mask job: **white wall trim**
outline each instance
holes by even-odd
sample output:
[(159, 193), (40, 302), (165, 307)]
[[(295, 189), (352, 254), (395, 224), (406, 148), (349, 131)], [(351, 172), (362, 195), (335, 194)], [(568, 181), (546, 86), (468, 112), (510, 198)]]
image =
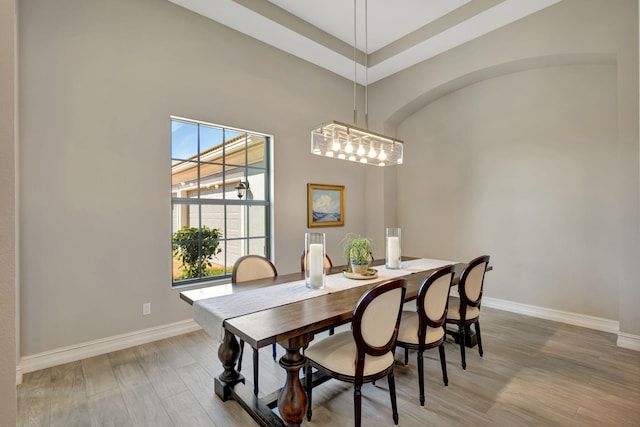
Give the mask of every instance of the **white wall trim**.
[(18, 365), (16, 368), (16, 385), (18, 385), (22, 384), (23, 377), (21, 365)]
[(619, 328), (619, 321), (601, 318), (536, 306), (487, 297), (483, 297), (482, 302), (483, 306), (545, 319), (588, 328), (616, 334), (620, 335)]
[(78, 360), (103, 354), (183, 334), (201, 329), (199, 325), (190, 319), (156, 327), (141, 330), (78, 344), (51, 350), (41, 353), (22, 357), (20, 366), (17, 367), (17, 375), (20, 371), (20, 381), (23, 374)]
[(640, 351), (640, 336), (626, 333), (622, 332), (618, 332), (617, 346), (620, 347), (638, 351)]
[(640, 351), (640, 336), (619, 331), (619, 321), (612, 320), (552, 309), (524, 304), (510, 301), (487, 297), (483, 297), (482, 304), (485, 307), (494, 308), (506, 311), (545, 319), (606, 332), (617, 334), (617, 346), (623, 348)]

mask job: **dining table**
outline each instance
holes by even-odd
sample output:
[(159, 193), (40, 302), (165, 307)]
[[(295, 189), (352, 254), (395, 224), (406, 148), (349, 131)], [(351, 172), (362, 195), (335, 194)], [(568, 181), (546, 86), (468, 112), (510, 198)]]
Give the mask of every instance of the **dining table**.
[[(306, 365), (303, 350), (317, 334), (350, 322), (356, 305), (365, 292), (378, 284), (392, 279), (403, 278), (407, 283), (405, 301), (416, 299), (420, 284), (436, 269), (443, 266), (453, 264), (458, 276), (465, 264), (455, 261), (408, 257), (403, 257), (399, 269), (387, 269), (382, 261), (374, 262), (375, 277), (358, 280), (346, 277), (345, 266), (336, 266), (328, 271), (325, 280), (325, 286), (319, 289), (307, 288), (304, 273), (294, 273), (236, 284), (230, 283), (182, 291), (179, 297), (193, 306), (194, 320), (211, 336), (221, 341), (218, 352), (223, 371), (215, 380), (215, 394), (224, 401), (235, 399), (260, 426), (299, 426), (306, 412), (307, 396), (300, 379), (300, 370)], [(277, 342), (285, 351), (278, 364), (286, 371), (286, 379), (283, 387), (271, 393), (258, 397), (244, 376), (235, 369), (240, 353), (238, 338), (257, 350)], [(320, 384), (327, 379), (314, 374), (313, 386)]]

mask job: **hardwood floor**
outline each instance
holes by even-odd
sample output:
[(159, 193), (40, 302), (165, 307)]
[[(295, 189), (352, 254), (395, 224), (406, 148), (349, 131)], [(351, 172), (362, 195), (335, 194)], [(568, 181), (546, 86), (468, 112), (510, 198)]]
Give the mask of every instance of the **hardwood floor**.
[[(446, 344), (449, 387), (443, 387), (437, 349), (425, 353), (426, 406), (419, 406), (415, 352), (410, 353), (409, 365), (404, 366), (401, 348), (396, 353), (395, 375), (401, 426), (640, 426), (640, 352), (615, 347), (615, 335), (492, 309), (484, 308), (481, 317), (484, 357), (480, 358), (476, 348), (467, 349), (467, 371), (461, 370), (459, 348), (452, 341)], [(213, 378), (222, 371), (217, 356), (218, 343), (203, 330), (27, 374), (18, 390), (18, 426), (251, 426), (255, 424), (236, 402), (221, 402), (214, 394)], [(348, 384), (337, 381), (330, 381), (313, 389), (313, 420), (307, 426), (347, 426), (353, 424), (353, 388)], [(393, 426), (386, 380), (363, 386), (363, 426)], [(284, 384), (284, 371), (271, 357), (271, 347), (266, 347), (260, 356), (260, 390), (268, 392)], [(243, 359), (243, 374), (252, 379), (251, 351)]]

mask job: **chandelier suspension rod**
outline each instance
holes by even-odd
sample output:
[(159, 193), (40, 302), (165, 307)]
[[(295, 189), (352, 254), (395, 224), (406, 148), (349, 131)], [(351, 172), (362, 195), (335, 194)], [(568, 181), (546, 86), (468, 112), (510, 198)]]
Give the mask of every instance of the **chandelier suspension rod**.
[(356, 95), (357, 87), (356, 83), (357, 75), (357, 49), (356, 45), (357, 37), (356, 33), (357, 23), (357, 17), (356, 13), (357, 9), (356, 4), (357, 0), (354, 0), (354, 43), (353, 47), (354, 69), (353, 92), (353, 108), (354, 120), (353, 118), (354, 125), (357, 125), (357, 108), (356, 104), (357, 100)]
[(368, 0), (365, 0), (365, 20), (364, 24), (365, 34), (365, 79), (365, 129), (369, 130), (368, 121)]

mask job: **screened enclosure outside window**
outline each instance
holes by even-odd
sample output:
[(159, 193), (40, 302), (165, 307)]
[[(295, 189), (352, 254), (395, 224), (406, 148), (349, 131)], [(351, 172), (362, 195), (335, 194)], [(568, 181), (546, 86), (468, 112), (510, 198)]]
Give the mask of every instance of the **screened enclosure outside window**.
[(234, 263), (241, 255), (256, 254), (270, 258), (270, 221), (271, 203), (270, 155), (272, 139), (269, 135), (171, 116), (172, 229), (172, 285), (181, 285), (229, 277)]

